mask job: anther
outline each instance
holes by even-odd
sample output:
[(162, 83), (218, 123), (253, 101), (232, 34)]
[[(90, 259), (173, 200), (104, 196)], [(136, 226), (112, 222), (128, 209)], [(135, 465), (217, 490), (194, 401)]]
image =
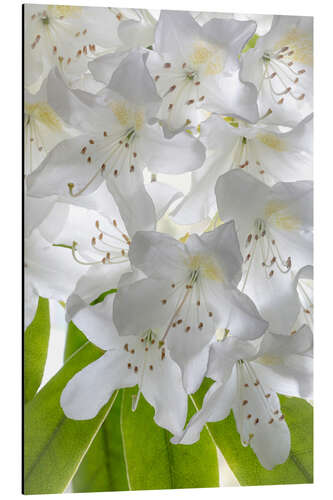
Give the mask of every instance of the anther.
[(283, 104), (284, 100), (283, 96), (277, 103), (278, 104)]
[(257, 233), (255, 236), (255, 240), (258, 241), (259, 237)]
[(188, 105), (192, 105), (194, 102), (194, 100), (192, 99), (189, 100), (185, 103)]
[(260, 170), (259, 174), (260, 172), (260, 174), (264, 174), (264, 170)]
[(83, 29), (85, 30), (82, 32), (84, 36), (87, 32), (87, 29)]
[(292, 335), (296, 334), (296, 332), (298, 331), (294, 330), (292, 331), (291, 331), (290, 335)]
[(53, 53), (54, 55), (57, 51), (57, 47), (55, 46), (53, 46)]
[(92, 139), (90, 139), (89, 142), (90, 144), (94, 144), (96, 142)]
[(80, 48), (77, 52), (76, 56), (79, 57), (81, 56), (82, 52), (82, 51)]
[(118, 171), (116, 168), (113, 173), (115, 177), (118, 175)]
[(67, 60), (67, 64), (70, 64), (71, 60), (70, 56)]
[(133, 350), (132, 348), (130, 351), (131, 354), (134, 354), (135, 352), (134, 348)]
[(249, 244), (251, 242), (252, 238), (252, 234), (249, 234), (247, 238), (247, 243)]
[(173, 104), (169, 104), (168, 109), (169, 111), (172, 110), (173, 106)]
[(250, 414), (249, 414), (247, 415), (247, 419), (249, 419), (253, 416)]
[(173, 92), (176, 88), (176, 85), (172, 85), (169, 89), (169, 92)]
[(61, 56), (60, 57), (59, 55), (58, 60), (60, 64), (62, 63), (64, 58)]
[(269, 393), (265, 394), (265, 398), (267, 398), (267, 399), (271, 397), (271, 395), (272, 394)]
[(134, 368), (134, 372), (137, 373), (138, 372), (138, 368), (136, 365)]
[(250, 384), (246, 383), (245, 382), (244, 387), (248, 388), (250, 386), (248, 385)]
[(186, 66), (186, 62), (184, 62), (182, 66), (183, 70)]
[(290, 61), (288, 64), (289, 67), (293, 66), (294, 62), (293, 64), (293, 61)]
[(145, 352), (148, 352), (149, 349), (146, 345), (145, 350)]
[(185, 332), (189, 332), (191, 328), (192, 327), (188, 326), (185, 328)]
[(289, 48), (288, 46), (284, 46), (284, 47), (280, 49), (280, 51), (281, 53), (286, 51), (290, 49)]
[(124, 350), (128, 352), (128, 344), (125, 344), (124, 346)]
[(161, 302), (164, 306), (167, 302), (167, 299), (162, 299)]
[(200, 306), (200, 300), (198, 300), (196, 304), (198, 306)]
[(275, 421), (273, 420), (275, 419), (271, 418), (268, 423), (271, 424)]
[(107, 137), (107, 132), (105, 130), (103, 133), (104, 137)]
[(271, 264), (274, 264), (276, 261), (276, 257), (274, 256), (271, 260)]
[(139, 340), (143, 343), (145, 339), (143, 338), (142, 338)]
[(302, 69), (297, 72), (299, 75), (304, 74), (306, 70), (304, 69)]
[(255, 423), (254, 421), (255, 425), (259, 423), (259, 418), (256, 418)]
[(281, 421), (285, 419), (283, 418), (285, 418), (283, 414), (279, 417), (280, 422)]
[(153, 369), (153, 365), (150, 365), (149, 368), (152, 372)]
[(75, 37), (78, 37), (80, 34), (80, 32), (77, 32), (75, 35)]
[(104, 162), (101, 166), (101, 170), (104, 171), (106, 167), (106, 165)]
[(201, 330), (203, 328), (203, 324), (201, 321), (198, 326), (199, 329)]
[(251, 256), (250, 252), (246, 257), (245, 262), (249, 261), (249, 260)]
[(91, 163), (91, 157), (90, 155), (87, 159), (87, 162), (90, 163)]
[(201, 102), (205, 99), (205, 96), (201, 96), (199, 99), (200, 103)]
[(303, 100), (305, 96), (304, 92), (303, 94), (302, 94), (296, 99), (300, 100)]
[(274, 270), (271, 270), (269, 274), (270, 279), (273, 275), (274, 273)]
[(254, 382), (254, 386), (258, 386), (260, 383), (258, 379)]
[(279, 411), (280, 410), (276, 410), (272, 413), (274, 413), (274, 415), (278, 415)]
[(198, 81), (194, 83), (196, 84), (194, 85), (199, 86), (200, 85), (200, 81)]
[(176, 285), (173, 283), (171, 285), (172, 288), (175, 288)]
[(211, 317), (213, 316), (213, 313), (211, 312), (208, 313), (210, 318)]
[(176, 322), (179, 324), (181, 324), (183, 320), (181, 319), (180, 319)]
[(132, 363), (128, 363), (127, 367), (128, 365), (128, 369), (130, 369), (132, 365), (130, 364)]
[(84, 146), (81, 150), (81, 154), (85, 154), (87, 150), (86, 146), (85, 148)]
[(264, 229), (261, 234), (262, 237), (264, 237), (266, 233), (266, 232)]
[(273, 72), (270, 76), (269, 78), (272, 79), (278, 74), (275, 72)]
[(169, 63), (165, 63), (164, 66), (164, 68), (169, 69), (171, 67), (171, 63), (167, 62)]
[(161, 77), (158, 75), (156, 75), (154, 79), (155, 81), (159, 81), (157, 80)]
[(130, 170), (131, 173), (134, 172), (134, 165), (131, 165)]
[(136, 158), (137, 157), (137, 153), (135, 152), (133, 152), (133, 157)]
[(248, 400), (243, 400), (242, 405), (245, 406), (248, 402)]
[(125, 143), (125, 147), (128, 148), (129, 147), (129, 143)]
[(173, 324), (172, 322), (172, 326), (174, 329), (177, 325), (177, 324), (175, 321)]

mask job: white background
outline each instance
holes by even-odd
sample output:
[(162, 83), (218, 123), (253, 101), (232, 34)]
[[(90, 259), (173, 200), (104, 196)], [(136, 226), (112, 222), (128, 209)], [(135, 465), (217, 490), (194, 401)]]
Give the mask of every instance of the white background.
[[(315, 233), (315, 300), (316, 304), (315, 325), (315, 485), (305, 485), (172, 491), (116, 493), (76, 494), (75, 499), (105, 498), (111, 495), (112, 500), (171, 498), (201, 498), (206, 495), (211, 498), (246, 499), (278, 499), (299, 496), (304, 500), (315, 497), (327, 499), (332, 488), (333, 370), (333, 293), (331, 289), (333, 260), (333, 130), (331, 117), (333, 96), (333, 18), (330, 3), (320, 0), (309, 2), (302, 0), (278, 0), (278, 2), (253, 0), (193, 0), (117, 1), (110, 3), (99, 1), (85, 0), (84, 5), (120, 7), (160, 8), (270, 14), (315, 15)], [(6, 499), (20, 498), (21, 478), (21, 262), (21, 168), (21, 3), (16, 0), (1, 1), (0, 55), (1, 86), (0, 103), (0, 121), (1, 127), (0, 144), (1, 258), (1, 278), (0, 282), (1, 308), (0, 380), (1, 384), (0, 401), (1, 429), (0, 495)], [(80, 1), (65, 2), (72, 5), (83, 5)], [(37, 495), (36, 499), (50, 497), (45, 495)]]

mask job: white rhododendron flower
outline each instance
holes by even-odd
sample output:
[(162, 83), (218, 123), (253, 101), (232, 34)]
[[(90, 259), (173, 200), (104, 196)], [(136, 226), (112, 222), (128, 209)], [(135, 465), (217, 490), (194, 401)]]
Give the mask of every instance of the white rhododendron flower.
[(288, 337), (266, 333), (258, 350), (248, 342), (229, 337), (218, 343), (214, 343), (211, 347), (207, 376), (217, 381), (206, 393), (202, 408), (191, 420), (182, 436), (173, 440), (185, 444), (190, 444), (198, 440), (201, 431), (206, 422), (214, 422), (226, 418), (232, 409), (243, 446), (251, 446), (263, 466), (268, 469), (284, 462), (288, 457), (290, 449), (290, 435), (287, 423), (281, 411), (279, 399), (276, 393), (306, 397), (312, 394), (311, 390), (312, 374), (310, 359), (306, 353), (312, 346), (312, 335), (308, 327), (303, 327), (293, 336)]
[[(81, 127), (87, 133), (61, 143), (48, 155), (39, 168), (28, 180), (30, 193), (37, 196), (56, 194), (76, 196), (94, 191), (105, 179), (110, 190), (116, 201), (125, 197), (130, 204), (132, 196), (144, 195), (142, 170), (147, 165), (151, 171), (170, 173), (180, 173), (198, 168), (202, 165), (205, 155), (205, 148), (198, 140), (185, 132), (180, 133), (170, 139), (165, 138), (161, 127), (157, 124), (149, 124), (158, 109), (160, 99), (155, 90), (155, 86), (145, 66), (146, 54), (134, 50), (121, 63), (119, 67), (113, 75), (110, 83), (100, 95), (95, 96), (79, 91), (67, 91), (63, 89), (63, 98), (59, 98), (61, 81), (55, 73), (54, 78), (54, 98), (53, 104), (60, 116), (74, 127)], [(145, 203), (149, 205), (150, 199), (147, 193)], [(54, 102), (58, 97), (58, 103)]]
[(24, 99), (24, 151), (25, 155), (24, 162), (24, 170), (26, 175), (30, 174), (41, 162), (54, 146), (66, 138), (70, 137), (75, 131), (68, 127), (55, 111), (49, 103), (47, 92), (48, 78), (46, 78), (38, 92), (34, 95), (25, 90)]
[(220, 177), (216, 185), (217, 204), (221, 220), (235, 220), (244, 261), (243, 276), (240, 289), (248, 294), (257, 306), (260, 313), (270, 324), (273, 332), (280, 333), (291, 330), (300, 308), (294, 278), (300, 268), (312, 262), (312, 233), (313, 217), (312, 208), (313, 186), (311, 181), (300, 181), (289, 183), (277, 183), (271, 188), (241, 170), (233, 170)]
[(312, 179), (312, 128), (313, 116), (309, 116), (288, 132), (280, 132), (276, 126), (266, 125), (264, 120), (253, 125), (232, 119), (222, 119), (217, 115), (213, 115), (201, 125), (200, 139), (206, 147), (206, 159), (204, 165), (192, 174), (192, 182), (190, 192), (176, 208), (173, 213), (176, 223), (191, 223), (201, 220), (209, 215), (211, 210), (216, 208), (216, 203), (214, 190), (217, 179), (224, 173), (234, 168), (240, 168), (259, 179), (266, 184), (272, 185), (276, 182)]
[(122, 44), (117, 35), (117, 18), (106, 8), (83, 7), (59, 5), (24, 5), (25, 29), (25, 59), (27, 63), (25, 67), (25, 84), (28, 86), (36, 84), (54, 66), (58, 67), (68, 83), (71, 84), (81, 77), (86, 70), (88, 62), (104, 49), (115, 49)]
[(313, 19), (308, 17), (274, 16), (272, 26), (269, 32), (257, 40), (255, 48), (248, 50), (242, 57), (242, 68), (240, 73), (242, 80), (252, 82), (258, 88), (258, 98), (259, 112), (264, 115), (270, 108), (272, 122), (277, 124), (293, 126), (311, 112), (312, 96), (313, 48)]
[(258, 118), (255, 87), (251, 84), (244, 84), (239, 78), (239, 68), (238, 55), (240, 51), (255, 31), (255, 22), (244, 22), (233, 20), (213, 19), (201, 27), (190, 14), (185, 12), (163, 11), (160, 16), (156, 29), (154, 48), (156, 52), (150, 54), (147, 63), (163, 101), (159, 114), (159, 118), (165, 121), (171, 129), (178, 129), (189, 123), (198, 124), (199, 116), (197, 108), (203, 107), (226, 114), (234, 114), (255, 122)]
[(157, 424), (167, 429), (174, 434), (180, 434), (185, 424), (187, 409), (187, 395), (183, 387), (180, 369), (176, 362), (172, 360), (166, 347), (160, 348), (159, 343), (163, 332), (159, 329), (149, 329), (137, 335), (137, 328), (134, 335), (122, 337), (118, 336), (112, 323), (110, 316), (112, 309), (113, 296), (111, 295), (100, 304), (91, 306), (80, 312), (81, 322), (84, 326), (86, 335), (92, 342), (107, 352), (103, 356), (76, 374), (67, 385), (62, 393), (60, 404), (68, 417), (83, 420), (93, 418), (109, 399), (116, 389), (138, 385), (139, 389), (133, 409), (137, 406), (140, 392), (155, 409), (155, 420)]
[[(161, 233), (153, 232), (137, 232), (132, 241), (129, 252), (129, 257), (132, 265), (148, 276), (128, 286), (120, 286), (114, 304), (114, 321), (121, 335), (126, 335), (133, 330), (141, 331), (158, 326), (165, 327), (161, 341), (166, 343), (172, 357), (182, 369), (184, 385), (188, 392), (193, 392), (199, 387), (206, 370), (209, 345), (217, 328), (231, 331), (234, 335), (251, 339), (256, 338), (263, 334), (268, 325), (259, 315), (254, 304), (246, 295), (239, 292), (236, 287), (241, 277), (242, 259), (233, 221), (201, 236), (191, 234), (185, 244)], [(248, 324), (246, 330), (241, 327), (244, 323)]]

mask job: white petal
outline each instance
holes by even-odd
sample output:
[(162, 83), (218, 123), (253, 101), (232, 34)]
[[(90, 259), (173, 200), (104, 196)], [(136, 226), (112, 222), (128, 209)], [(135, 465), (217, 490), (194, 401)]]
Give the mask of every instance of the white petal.
[(114, 390), (135, 385), (137, 381), (137, 377), (132, 370), (128, 370), (124, 360), (124, 352), (111, 350), (107, 352), (96, 361), (90, 364), (76, 374), (67, 384), (61, 395), (60, 403), (66, 416), (71, 419), (82, 420), (91, 419), (95, 417), (99, 411), (109, 400)]
[(187, 426), (183, 434), (180, 438), (173, 439), (173, 443), (192, 444), (198, 440), (203, 427), (208, 422), (216, 422), (225, 419), (229, 414), (236, 395), (237, 388), (236, 383), (237, 379), (234, 372), (228, 379), (225, 384), (217, 383), (213, 384), (211, 388), (206, 393), (203, 404), (202, 409), (193, 416)]
[(186, 132), (182, 132), (173, 136), (171, 139), (166, 139), (163, 134), (162, 128), (157, 124), (145, 128), (141, 135), (139, 149), (144, 161), (152, 172), (157, 172), (171, 174), (178, 174), (194, 170), (202, 166), (205, 158), (205, 149), (201, 142)]

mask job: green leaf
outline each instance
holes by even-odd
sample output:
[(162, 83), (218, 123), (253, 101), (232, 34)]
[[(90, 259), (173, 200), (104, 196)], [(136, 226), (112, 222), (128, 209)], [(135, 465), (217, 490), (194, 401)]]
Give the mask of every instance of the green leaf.
[(114, 491), (120, 491), (129, 490), (126, 471), (120, 425), (121, 395), (119, 394), (108, 415), (95, 438), (72, 481), (72, 488), (74, 492), (91, 492)]
[(101, 294), (94, 300), (90, 303), (91, 306), (95, 305), (103, 301), (104, 301), (105, 297), (110, 294), (118, 292), (117, 291), (117, 289), (111, 289)]
[[(217, 454), (216, 448), (206, 429), (202, 432), (200, 441), (190, 446), (186, 445), (174, 445), (170, 443), (171, 434), (155, 424), (153, 420), (154, 410), (141, 396), (136, 412), (132, 412), (132, 395), (137, 392), (137, 388), (123, 390), (123, 396), (121, 414), (121, 424), (128, 478), (130, 489), (135, 490), (218, 487), (219, 483), (219, 476)], [(191, 403), (189, 409), (191, 416), (195, 411)]]
[(247, 52), (250, 49), (255, 47), (256, 45), (257, 40), (259, 37), (259, 35), (255, 34), (254, 34), (247, 43), (243, 49), (242, 52), (243, 53)]
[(50, 324), (49, 303), (47, 299), (40, 297), (39, 298), (36, 314), (32, 322), (27, 328), (24, 333), (24, 401), (25, 403), (32, 399), (36, 393), (42, 380), (47, 356), (50, 330)]
[(77, 421), (66, 418), (59, 403), (62, 390), (70, 379), (80, 370), (100, 357), (104, 352), (87, 342), (67, 360), (62, 369), (46, 384), (34, 398), (25, 405), (24, 426), (24, 490), (25, 494), (59, 493), (64, 491), (71, 480), (98, 431), (108, 414), (117, 393), (115, 393), (94, 419), (83, 421)]
[[(122, 440), (120, 428), (120, 418), (121, 396), (119, 394), (108, 415), (96, 436), (77, 471), (72, 481), (73, 492), (123, 491), (129, 489), (128, 485), (122, 444)], [(76, 327), (72, 321), (68, 326), (65, 350), (65, 360), (82, 345), (87, 341), (83, 332)]]
[[(302, 399), (280, 396), (281, 408), (291, 433), (291, 451), (288, 459), (284, 464), (277, 466), (270, 471), (262, 467), (251, 448), (242, 446), (232, 413), (225, 420), (207, 425), (217, 445), (240, 484), (244, 486), (257, 485), (300, 484), (313, 482), (313, 407)], [(211, 380), (205, 379), (200, 389), (193, 397), (200, 408), (205, 393), (211, 384)]]
[(68, 324), (66, 342), (64, 353), (64, 362), (75, 352), (83, 345), (87, 342), (87, 338), (81, 330), (75, 326), (75, 325), (72, 321)]

